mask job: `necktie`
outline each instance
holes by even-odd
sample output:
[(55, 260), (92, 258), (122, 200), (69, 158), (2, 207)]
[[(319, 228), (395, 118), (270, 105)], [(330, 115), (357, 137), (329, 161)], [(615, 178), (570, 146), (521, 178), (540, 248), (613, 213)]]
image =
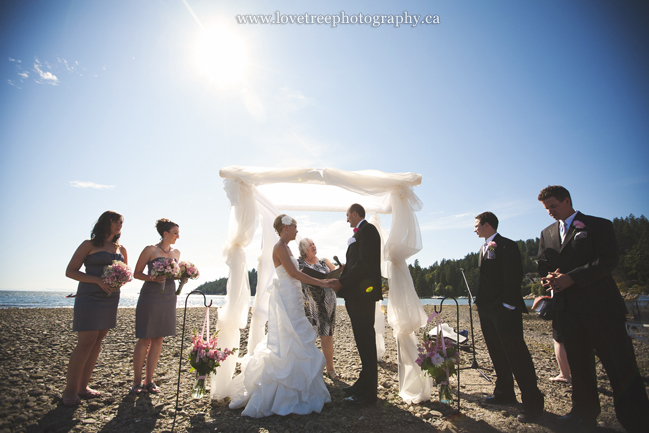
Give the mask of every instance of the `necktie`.
[(487, 255), (488, 247), (488, 243), (486, 240), (483, 245), (483, 256), (486, 256)]
[(560, 221), (560, 229), (561, 243), (563, 243), (567, 232), (567, 226), (565, 221)]

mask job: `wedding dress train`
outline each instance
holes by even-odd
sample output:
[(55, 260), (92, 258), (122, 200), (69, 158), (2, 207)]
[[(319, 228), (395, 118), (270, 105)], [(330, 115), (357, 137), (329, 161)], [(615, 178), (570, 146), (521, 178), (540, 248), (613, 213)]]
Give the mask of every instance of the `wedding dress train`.
[[(272, 415), (305, 414), (320, 412), (325, 404), (331, 401), (330, 395), (324, 383), (323, 374), (325, 363), (324, 355), (315, 345), (316, 334), (305, 316), (301, 285), (299, 281), (289, 276), (281, 264), (276, 270), (278, 277), (271, 289), (269, 307), (268, 333), (258, 345), (246, 365), (242, 365), (242, 373), (235, 377), (230, 386), (231, 410), (245, 406), (242, 415), (258, 418)], [(291, 257), (297, 269), (297, 259)]]

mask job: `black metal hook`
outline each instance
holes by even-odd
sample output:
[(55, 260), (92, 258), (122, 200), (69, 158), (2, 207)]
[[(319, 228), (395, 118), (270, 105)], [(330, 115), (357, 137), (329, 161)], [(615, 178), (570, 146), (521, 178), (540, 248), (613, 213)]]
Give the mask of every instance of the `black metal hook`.
[(212, 305), (213, 300), (210, 300), (208, 305), (206, 295), (202, 292), (198, 290), (193, 290), (187, 294), (185, 302), (182, 331), (181, 344), (179, 365), (177, 387), (176, 402), (174, 414), (174, 418), (171, 431), (173, 433), (175, 426), (177, 411), (178, 411), (179, 393), (181, 370), (183, 358), (182, 354), (183, 352), (185, 329), (185, 323), (187, 308), (187, 304), (189, 296), (193, 294), (199, 294), (203, 296), (204, 300), (204, 306), (209, 309)]

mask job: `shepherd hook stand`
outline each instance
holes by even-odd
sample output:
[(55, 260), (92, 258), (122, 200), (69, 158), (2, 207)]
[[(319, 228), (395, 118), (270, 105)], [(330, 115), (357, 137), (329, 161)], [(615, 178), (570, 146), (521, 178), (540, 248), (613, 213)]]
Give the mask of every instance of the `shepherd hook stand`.
[(190, 295), (195, 294), (199, 294), (203, 296), (204, 300), (204, 304), (206, 308), (210, 308), (212, 305), (212, 299), (208, 306), (207, 301), (205, 294), (198, 290), (194, 290), (187, 294), (185, 302), (183, 321), (181, 342), (180, 357), (178, 375), (177, 389), (176, 398), (176, 402), (172, 427), (171, 432), (173, 433), (174, 431), (177, 413), (178, 408), (179, 394), (181, 372), (181, 368), (183, 359), (183, 347), (184, 343), (185, 323), (187, 307), (187, 302)]
[(473, 296), (464, 272), (464, 268), (460, 268), (463, 275), (466, 286), (468, 290), (468, 300), (470, 321), (473, 361), (471, 367), (464, 367), (460, 369), (476, 369), (488, 382), (493, 383), (493, 381), (485, 374), (483, 370), (491, 371), (490, 369), (482, 368), (478, 365), (475, 354), (474, 329), (472, 314), (472, 302)]
[[(439, 303), (440, 308), (438, 312), (436, 307), (438, 306), (434, 305), (434, 312), (441, 314), (443, 304), (445, 300), (450, 299), (455, 302), (456, 306), (456, 316), (457, 322), (456, 333), (459, 329), (459, 305), (457, 299), (453, 297), (444, 297)], [(457, 392), (458, 412), (460, 412), (460, 369), (458, 365), (457, 372), (457, 377), (458, 383), (457, 388)], [(460, 348), (459, 337), (455, 343), (458, 355), (460, 352)]]

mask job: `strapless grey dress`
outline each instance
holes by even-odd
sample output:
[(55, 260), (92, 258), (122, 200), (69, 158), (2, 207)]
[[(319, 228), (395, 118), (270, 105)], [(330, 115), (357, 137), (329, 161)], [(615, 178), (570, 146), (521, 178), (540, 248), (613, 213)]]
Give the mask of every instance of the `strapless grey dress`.
[[(175, 280), (168, 278), (165, 283), (164, 294), (162, 291), (162, 284), (151, 281), (146, 281), (143, 285), (141, 289), (136, 309), (136, 338), (154, 338), (158, 337), (171, 336), (176, 334), (176, 287)], [(154, 261), (162, 258), (157, 258), (147, 263), (149, 275), (151, 272), (151, 265)]]
[[(94, 331), (115, 328), (117, 312), (120, 296), (120, 291), (112, 292), (109, 297), (96, 283), (79, 282), (74, 305), (73, 331), (77, 332), (82, 331)], [(110, 265), (115, 260), (123, 261), (124, 257), (120, 253), (115, 254), (104, 251), (101, 251), (87, 256), (84, 262), (86, 274), (94, 276), (101, 276), (105, 266)]]

